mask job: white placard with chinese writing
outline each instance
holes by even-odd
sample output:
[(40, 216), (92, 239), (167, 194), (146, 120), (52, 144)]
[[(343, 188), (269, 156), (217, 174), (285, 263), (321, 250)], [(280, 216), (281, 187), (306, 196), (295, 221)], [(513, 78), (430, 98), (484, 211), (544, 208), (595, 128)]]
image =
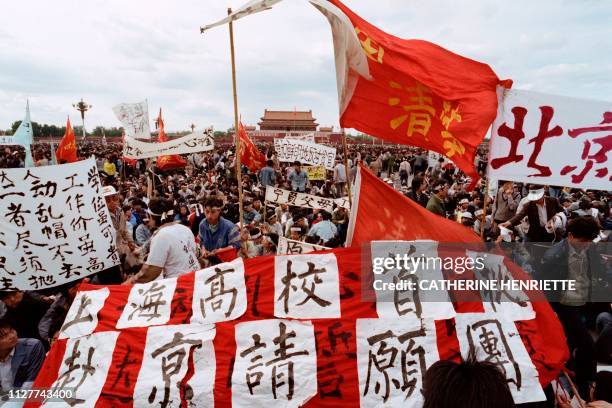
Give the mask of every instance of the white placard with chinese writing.
[(266, 187), (265, 201), (270, 203), (287, 204), (291, 206), (304, 207), (316, 209), (322, 209), (332, 213), (334, 206), (334, 199), (321, 197), (308, 194), (295, 192), (287, 190), (272, 187), (271, 185)]
[(322, 165), (329, 170), (333, 170), (335, 163), (336, 153), (336, 149), (322, 145), (299, 140), (293, 140), (285, 138), (281, 139), (276, 138), (274, 142), (275, 151), (277, 152), (279, 161), (284, 162), (290, 162), (299, 161), (302, 165), (306, 164), (311, 165)]
[(546, 399), (538, 379), (538, 373), (522, 341), (519, 333), (514, 323), (503, 316), (498, 314), (474, 313), (460, 313), (455, 317), (456, 325), (456, 331), (459, 342), (462, 358), (467, 359), (469, 355), (474, 355), (478, 361), (486, 361), (498, 364), (505, 374), (512, 395), (516, 404), (531, 402), (542, 401)]
[(172, 278), (168, 279), (156, 280), (148, 283), (136, 284), (131, 288), (128, 300), (117, 323), (116, 328), (121, 329), (131, 327), (142, 327), (166, 324), (170, 318), (172, 301), (177, 283), (177, 278)]
[(300, 241), (291, 240), (281, 236), (278, 242), (277, 253), (278, 255), (293, 254), (304, 254), (316, 251), (332, 249), (327, 247), (308, 243)]
[(110, 293), (108, 286), (100, 289), (88, 291), (81, 291), (77, 293), (67, 314), (59, 336), (60, 339), (67, 338), (75, 338), (93, 333), (98, 323), (98, 312), (103, 308), (104, 304)]
[(232, 376), (232, 407), (300, 407), (317, 393), (317, 360), (314, 330), (312, 322), (272, 319), (238, 323), (235, 328), (236, 353)]
[(304, 319), (325, 318), (340, 318), (339, 270), (335, 253), (328, 254), (298, 255), (278, 256), (274, 257), (274, 316), (279, 317), (300, 318)]
[(0, 169), (0, 289), (40, 290), (73, 281), (109, 268), (119, 263), (119, 257), (115, 245), (114, 231), (104, 199), (101, 195), (102, 188), (94, 158), (83, 161), (55, 166), (28, 168)]
[(148, 112), (148, 105), (146, 100), (138, 103), (123, 103), (112, 108), (115, 115), (124, 127), (126, 137), (129, 137), (139, 139), (150, 139), (151, 137)]
[(166, 326), (150, 327), (148, 331), (142, 364), (134, 391), (134, 400), (139, 407), (170, 407), (187, 406), (181, 404), (181, 387), (188, 372), (189, 365), (193, 364), (194, 370), (193, 376), (186, 382), (192, 392), (184, 394), (189, 396), (188, 406), (196, 406), (210, 407), (214, 406), (214, 396), (213, 392), (216, 368), (216, 359), (212, 341), (216, 332), (213, 325), (170, 325)]
[(291, 140), (296, 140), (303, 141), (311, 143), (315, 143), (314, 133), (310, 132), (312, 133), (294, 135), (290, 134), (286, 134), (285, 138)]
[(185, 136), (165, 142), (153, 143), (143, 142), (126, 136), (124, 143), (123, 156), (132, 159), (139, 159), (155, 157), (163, 155), (182, 154), (189, 154), (193, 153), (213, 150), (214, 146), (213, 131), (213, 127), (203, 130), (198, 130)]
[(609, 152), (612, 147), (612, 102), (603, 102), (571, 98), (522, 90), (508, 90), (502, 91), (498, 89), (500, 100), (497, 117), (493, 125), (489, 156), (488, 175), (498, 180), (506, 180), (547, 185), (567, 186), (585, 189), (610, 190), (612, 178), (612, 166), (609, 161)]
[(244, 274), (245, 272), (242, 258), (237, 258), (231, 262), (223, 263), (195, 272), (195, 279), (192, 305), (193, 309), (191, 323), (211, 323), (232, 320), (243, 315), (247, 307), (247, 298)]
[(384, 406), (393, 407), (421, 407), (423, 403), (422, 389), (424, 372), (434, 363), (439, 360), (435, 325), (433, 320), (423, 320), (412, 317), (399, 319), (357, 319), (356, 325), (357, 347), (357, 356), (360, 398), (360, 405), (364, 407)]
[(349, 197), (342, 197), (334, 200), (336, 206), (350, 210), (350, 204), (348, 198)]
[(485, 312), (490, 313), (498, 313), (502, 314), (512, 321), (529, 320), (534, 319), (536, 315), (528, 296), (523, 290), (513, 290), (509, 288), (503, 288), (502, 281), (508, 284), (515, 279), (504, 263), (504, 256), (487, 253), (481, 253), (470, 251), (466, 251), (467, 256), (474, 259), (481, 258), (485, 268), (472, 268), (476, 279), (486, 281), (496, 281), (499, 289), (493, 290), (480, 289), (480, 294), (483, 304)]
[[(64, 393), (65, 397), (66, 406), (77, 406), (85, 408), (90, 408), (95, 406), (106, 381), (108, 372), (112, 362), (112, 357), (119, 332), (113, 331), (95, 333), (87, 336), (67, 340), (66, 349), (59, 368), (57, 380), (51, 385), (50, 390), (54, 391), (53, 395)], [(50, 408), (57, 407), (58, 401), (54, 400), (41, 405)], [(67, 390), (71, 392), (62, 393)]]
[[(401, 318), (406, 317), (427, 318), (439, 320), (452, 318), (456, 313), (446, 290), (429, 290), (432, 281), (440, 281), (444, 279), (441, 268), (442, 258), (438, 257), (437, 243), (433, 241), (372, 241), (371, 246), (374, 280), (381, 283), (373, 283), (377, 301), (376, 305), (379, 318)], [(385, 259), (394, 258), (398, 256), (401, 260), (400, 265), (394, 265), (390, 268), (381, 265)], [(397, 285), (405, 282), (414, 286), (401, 287)], [(392, 289), (382, 284), (396, 284)]]

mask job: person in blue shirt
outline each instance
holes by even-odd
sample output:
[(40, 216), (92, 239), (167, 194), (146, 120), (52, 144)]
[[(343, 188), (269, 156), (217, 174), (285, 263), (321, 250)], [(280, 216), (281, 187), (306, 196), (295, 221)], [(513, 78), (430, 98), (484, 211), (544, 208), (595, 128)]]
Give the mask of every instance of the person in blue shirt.
[(304, 170), (301, 169), (301, 163), (298, 161), (293, 162), (294, 170), (289, 176), (288, 179), (291, 184), (292, 191), (301, 192), (305, 192), (308, 181), (308, 173)]
[(238, 251), (241, 244), (239, 230), (235, 224), (221, 216), (221, 212), (223, 207), (223, 202), (214, 196), (206, 200), (204, 207), (205, 219), (202, 220), (199, 226), (199, 243), (202, 250), (202, 256), (210, 260), (215, 258), (218, 251), (232, 247)]
[(253, 207), (253, 203), (250, 201), (244, 201), (243, 206), (244, 213), (243, 218), (244, 226), (248, 226), (254, 223), (260, 222), (262, 218), (261, 214)]
[(276, 173), (273, 167), (273, 160), (267, 160), (266, 167), (262, 168), (259, 173), (259, 179), (261, 184), (264, 188), (268, 186), (274, 187), (276, 180)]

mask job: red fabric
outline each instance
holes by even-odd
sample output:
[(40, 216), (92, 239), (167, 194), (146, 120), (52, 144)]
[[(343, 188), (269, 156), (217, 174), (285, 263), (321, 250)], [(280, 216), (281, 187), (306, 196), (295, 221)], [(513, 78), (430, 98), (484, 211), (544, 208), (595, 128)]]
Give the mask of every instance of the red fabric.
[(498, 84), (510, 87), (511, 81), (501, 81), (488, 65), (463, 57), (427, 41), (402, 39), (386, 33), (359, 17), (338, 0), (329, 0), (346, 14), (355, 28), (367, 58), (371, 80), (360, 76), (353, 95), (340, 119), (340, 126), (353, 129), (396, 143), (418, 146), (440, 153), (448, 157), (476, 182), (478, 175), (474, 167), (474, 155), (496, 115), (497, 105), (496, 88)]
[(230, 247), (217, 251), (216, 255), (221, 261), (225, 262), (229, 262), (237, 258), (238, 254), (236, 249), (232, 247)]
[(464, 243), (477, 243), (481, 241), (478, 235), (472, 230), (458, 223), (432, 213), (379, 179), (366, 168), (362, 166), (360, 170), (361, 180), (360, 185), (354, 186), (358, 196), (356, 213), (351, 215), (351, 222), (355, 222), (351, 245), (355, 246), (378, 240), (413, 240), (426, 239), (443, 242)]
[[(357, 318), (377, 318), (376, 303), (364, 300), (363, 286), (360, 277), (363, 262), (367, 262), (369, 247), (333, 249), (338, 261), (341, 308), (341, 319), (310, 319), (314, 325), (317, 349), (317, 371), (318, 387), (317, 394), (304, 405), (310, 407), (354, 407), (359, 405), (355, 323)], [(242, 322), (274, 318), (274, 285), (270, 275), (274, 270), (274, 257), (268, 256), (245, 260), (245, 281), (247, 293), (247, 309), (243, 316), (233, 321), (217, 323), (214, 344), (216, 359), (216, 376), (214, 384), (215, 406), (231, 406), (231, 379), (235, 354), (235, 325)], [(541, 384), (545, 385), (557, 376), (568, 355), (561, 327), (553, 311), (546, 302), (539, 302), (530, 294), (536, 314), (534, 320), (517, 322), (517, 328), (539, 374)], [(140, 367), (148, 328), (122, 329), (112, 358), (112, 363), (97, 406), (138, 406), (131, 398)], [(113, 330), (126, 304), (131, 286), (127, 285), (109, 285), (110, 295), (98, 315), (99, 322), (94, 332)], [(173, 299), (169, 325), (189, 323), (191, 317), (194, 274), (190, 273), (179, 277)], [(460, 353), (454, 319), (435, 321), (438, 349), (441, 359), (460, 359)], [(58, 371), (64, 355), (66, 340), (59, 340), (54, 344), (34, 385), (35, 388), (48, 388), (57, 379)], [(115, 383), (128, 348), (131, 348), (129, 374), (131, 381)], [(79, 290), (94, 290), (103, 287), (84, 283)], [(516, 278), (525, 278), (524, 272), (511, 268)]]
[[(179, 155), (166, 155), (162, 156), (157, 156), (157, 167), (161, 170), (168, 170), (176, 168), (181, 168), (186, 166), (187, 162)], [(161, 108), (157, 119), (159, 128), (158, 142), (163, 142), (167, 141), (167, 137), (165, 133), (164, 124), (162, 116)]]
[(67, 122), (65, 134), (61, 140), (56, 151), (56, 158), (58, 163), (66, 162), (67, 163), (75, 162), (78, 160), (77, 155), (76, 139), (72, 127), (68, 118)]
[(266, 158), (264, 154), (260, 152), (248, 136), (242, 123), (239, 123), (239, 129), (238, 133), (240, 140), (240, 162), (248, 167), (252, 172), (256, 172), (265, 166), (266, 162)]

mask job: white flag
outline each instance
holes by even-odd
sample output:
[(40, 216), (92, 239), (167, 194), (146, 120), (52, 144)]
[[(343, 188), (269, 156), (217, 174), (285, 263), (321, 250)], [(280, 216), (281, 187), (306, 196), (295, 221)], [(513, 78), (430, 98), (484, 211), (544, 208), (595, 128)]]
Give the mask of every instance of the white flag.
[(113, 107), (113, 111), (118, 119), (122, 124), (125, 130), (125, 135), (137, 139), (150, 139), (151, 137), (148, 112), (148, 105), (146, 100), (138, 103), (124, 103)]

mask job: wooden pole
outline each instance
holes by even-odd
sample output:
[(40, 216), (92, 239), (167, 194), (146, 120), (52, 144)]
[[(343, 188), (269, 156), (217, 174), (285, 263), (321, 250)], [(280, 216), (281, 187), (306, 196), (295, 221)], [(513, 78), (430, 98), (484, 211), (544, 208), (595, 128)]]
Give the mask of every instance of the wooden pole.
[(480, 236), (484, 241), (484, 233), (486, 221), (486, 214), (489, 202), (489, 197), (488, 193), (489, 187), (489, 178), (487, 177), (485, 188), (484, 198), (483, 211), (480, 228)]
[[(232, 76), (233, 95), (234, 113), (235, 146), (236, 154), (235, 160), (236, 164), (236, 175), (238, 184), (239, 206), (239, 221), (242, 227), (243, 219), (243, 201), (242, 178), (240, 158), (240, 139), (238, 133), (239, 124), (238, 115), (237, 87), (236, 82), (235, 56), (234, 49), (233, 23), (230, 19), (229, 25), (230, 47), (231, 58)], [(228, 15), (232, 13), (231, 8), (228, 8)]]
[(344, 158), (347, 183), (347, 190), (349, 203), (349, 207), (352, 207), (351, 185), (350, 174), (350, 170), (348, 164), (348, 151), (345, 130), (344, 132), (344, 128), (341, 129), (342, 133), (342, 138), (344, 153)]

